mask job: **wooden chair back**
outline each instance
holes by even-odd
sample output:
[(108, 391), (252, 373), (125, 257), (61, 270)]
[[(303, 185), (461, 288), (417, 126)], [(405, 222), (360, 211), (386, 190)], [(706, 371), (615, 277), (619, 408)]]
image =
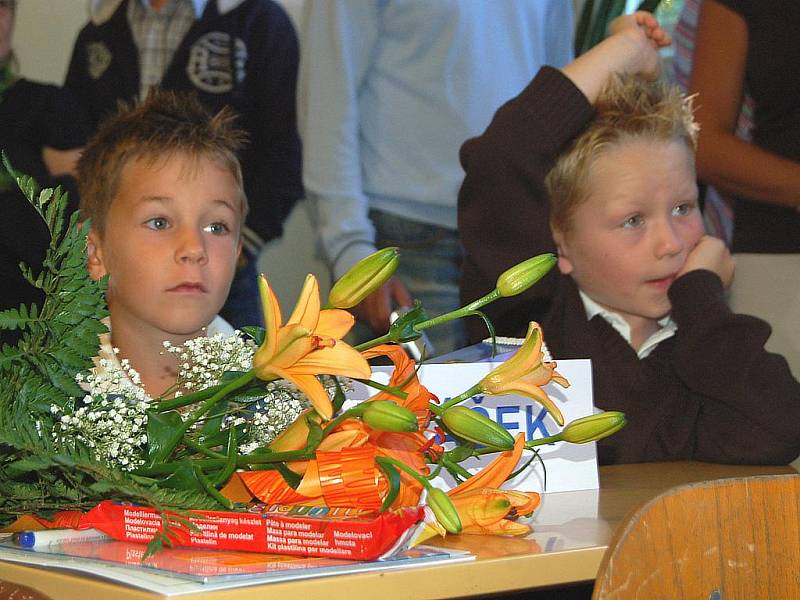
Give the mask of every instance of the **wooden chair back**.
[(679, 486), (663, 493), (638, 510), (615, 534), (600, 566), (592, 600), (660, 599), (686, 598), (708, 600), (800, 599), (800, 474), (725, 479)]

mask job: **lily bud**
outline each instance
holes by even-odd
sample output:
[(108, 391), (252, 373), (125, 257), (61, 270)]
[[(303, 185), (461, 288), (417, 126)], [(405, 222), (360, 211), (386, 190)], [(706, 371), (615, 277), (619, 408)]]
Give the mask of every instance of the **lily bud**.
[(398, 405), (394, 402), (390, 400), (377, 400), (364, 403), (366, 405), (362, 414), (362, 420), (368, 425), (374, 429), (379, 431), (396, 432), (413, 432), (418, 431), (418, 422), (415, 413), (404, 407)]
[(357, 263), (335, 283), (329, 294), (328, 301), (330, 306), (343, 309), (350, 308), (358, 304), (389, 279), (396, 270), (399, 260), (399, 252), (397, 247), (387, 247), (368, 256)]
[(462, 529), (462, 524), (458, 512), (449, 496), (441, 489), (432, 487), (428, 489), (427, 496), (427, 504), (433, 512), (437, 520), (449, 533), (456, 534), (460, 533)]
[(607, 411), (577, 419), (567, 424), (560, 434), (561, 439), (568, 442), (578, 444), (586, 443), (604, 438), (611, 435), (621, 429), (626, 423), (625, 414), (617, 411)]
[(512, 267), (504, 272), (498, 277), (496, 287), (499, 291), (502, 297), (509, 297), (517, 295), (525, 291), (541, 279), (557, 263), (557, 257), (551, 253), (546, 253), (526, 260)]
[(456, 406), (448, 409), (442, 414), (442, 421), (449, 430), (459, 437), (488, 447), (504, 450), (511, 450), (514, 446), (514, 439), (507, 429), (476, 411), (462, 406)]

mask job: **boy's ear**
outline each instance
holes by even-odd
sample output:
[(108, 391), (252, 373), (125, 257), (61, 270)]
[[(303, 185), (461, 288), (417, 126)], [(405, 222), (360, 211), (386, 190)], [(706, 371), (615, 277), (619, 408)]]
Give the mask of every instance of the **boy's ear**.
[(574, 269), (570, 257), (568, 246), (566, 242), (565, 235), (560, 230), (553, 229), (552, 231), (554, 240), (556, 244), (558, 255), (558, 267), (560, 272), (565, 275), (569, 275)]
[(87, 267), (91, 278), (95, 281), (97, 281), (107, 274), (100, 237), (93, 227), (87, 237)]

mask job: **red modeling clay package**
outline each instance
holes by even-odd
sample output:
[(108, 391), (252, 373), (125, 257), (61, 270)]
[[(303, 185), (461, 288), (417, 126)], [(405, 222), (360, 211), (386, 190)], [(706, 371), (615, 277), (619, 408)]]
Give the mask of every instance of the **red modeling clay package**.
[[(396, 546), (410, 529), (424, 517), (424, 507), (410, 507), (382, 513), (346, 508), (313, 507), (293, 505), (259, 505), (251, 506), (248, 512), (194, 511), (189, 519), (198, 529), (194, 530), (172, 527), (176, 534), (169, 536), (174, 545), (212, 549), (239, 550), (314, 557), (329, 557), (359, 560), (374, 560)], [(119, 540), (147, 543), (162, 529), (162, 515), (154, 509), (109, 501), (104, 501), (81, 517), (79, 529), (95, 528)]]

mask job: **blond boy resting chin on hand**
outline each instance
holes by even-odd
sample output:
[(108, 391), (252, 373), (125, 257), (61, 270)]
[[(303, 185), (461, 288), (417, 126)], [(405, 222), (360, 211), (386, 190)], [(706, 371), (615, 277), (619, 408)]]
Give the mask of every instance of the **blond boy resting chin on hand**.
[(598, 459), (604, 464), (672, 460), (785, 464), (800, 454), (800, 388), (783, 357), (764, 351), (770, 325), (753, 317), (731, 313), (723, 293), (733, 279), (734, 263), (723, 242), (705, 235), (699, 208), (694, 163), (697, 132), (690, 104), (676, 89), (648, 81), (657, 77), (660, 63), (657, 48), (670, 42), (651, 14), (638, 13), (617, 23), (613, 35), (560, 71), (545, 67), (522, 93), (500, 109), (485, 133), (462, 146), (461, 158), (467, 174), (459, 196), (459, 226), (466, 252), (462, 299), (469, 302), (495, 274), (524, 257), (557, 249), (559, 271), (528, 294), (497, 305), (494, 316), (499, 334), (520, 335), (530, 319), (540, 320), (550, 352), (556, 359), (591, 358), (594, 402), (600, 409), (625, 411), (628, 423), (622, 431), (598, 443)]
[(175, 346), (209, 331), (231, 332), (231, 327), (216, 315), (227, 297), (241, 248), (240, 229), (248, 209), (237, 154), (243, 140), (241, 132), (233, 127), (233, 115), (225, 110), (213, 117), (192, 97), (165, 92), (154, 93), (138, 106), (126, 107), (103, 123), (83, 153), (78, 166), (82, 217), (92, 219), (87, 244), (89, 274), (96, 280), (108, 275), (107, 299), (110, 315), (110, 339), (102, 340), (101, 355), (113, 356), (112, 347), (135, 368), (148, 395), (156, 398), (175, 384), (177, 373), (177, 358), (163, 351), (165, 340)]

